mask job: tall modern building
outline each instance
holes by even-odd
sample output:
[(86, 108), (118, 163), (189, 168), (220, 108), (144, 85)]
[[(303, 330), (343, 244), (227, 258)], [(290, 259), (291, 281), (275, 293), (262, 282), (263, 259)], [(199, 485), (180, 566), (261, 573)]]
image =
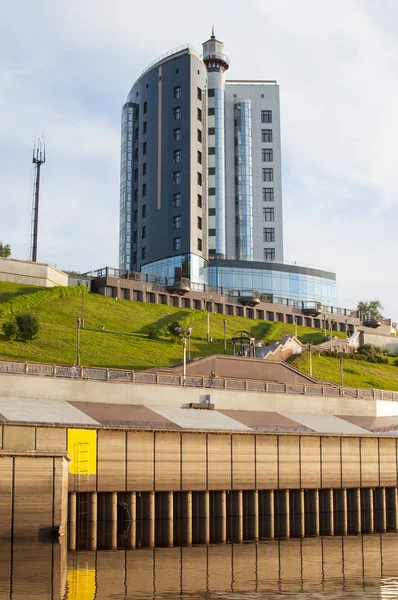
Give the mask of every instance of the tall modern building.
[(241, 290), (251, 290), (299, 300), (317, 300), (329, 305), (335, 303), (335, 273), (283, 263), (283, 234), (279, 89), (276, 81), (225, 80), (229, 64), (222, 44), (213, 33), (204, 44), (202, 58), (190, 47), (178, 48), (151, 64), (134, 83), (122, 112), (119, 268), (126, 271), (139, 271), (172, 279), (177, 272), (190, 279), (191, 283)]

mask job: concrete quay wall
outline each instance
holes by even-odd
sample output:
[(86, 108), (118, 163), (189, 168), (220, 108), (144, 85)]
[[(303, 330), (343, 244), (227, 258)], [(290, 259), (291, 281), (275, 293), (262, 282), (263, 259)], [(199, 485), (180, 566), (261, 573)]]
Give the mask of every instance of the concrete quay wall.
[(110, 404), (125, 404), (151, 406), (179, 407), (189, 403), (199, 403), (209, 397), (217, 410), (242, 410), (317, 414), (375, 416), (398, 415), (398, 402), (357, 398), (294, 394), (235, 391), (204, 388), (188, 388), (163, 385), (92, 381), (7, 374), (0, 376), (0, 397), (54, 400), (69, 402), (90, 402)]
[[(398, 475), (397, 462), (398, 451), (397, 438), (382, 436), (339, 436), (315, 434), (279, 434), (238, 432), (228, 433), (173, 431), (152, 431), (101, 429), (80, 429), (60, 427), (21, 426), (3, 424), (0, 429), (0, 452), (38, 452), (49, 451), (68, 452), (72, 459), (69, 472), (69, 492), (155, 492), (252, 490), (356, 488), (363, 487), (396, 487)], [(11, 457), (2, 458), (1, 483), (10, 480)], [(27, 480), (24, 489), (29, 489), (30, 465), (25, 458), (20, 482)], [(40, 481), (39, 471), (33, 481)]]

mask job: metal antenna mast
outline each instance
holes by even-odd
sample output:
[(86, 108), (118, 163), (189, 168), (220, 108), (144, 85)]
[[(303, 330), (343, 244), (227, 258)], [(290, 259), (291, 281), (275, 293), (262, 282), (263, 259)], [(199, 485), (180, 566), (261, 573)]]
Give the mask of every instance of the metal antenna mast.
[(33, 195), (32, 213), (31, 236), (31, 260), (37, 263), (38, 228), (39, 205), (40, 183), (40, 177), (41, 165), (45, 163), (46, 159), (46, 156), (44, 140), (39, 138), (35, 144), (33, 151), (32, 161), (35, 166), (34, 188)]

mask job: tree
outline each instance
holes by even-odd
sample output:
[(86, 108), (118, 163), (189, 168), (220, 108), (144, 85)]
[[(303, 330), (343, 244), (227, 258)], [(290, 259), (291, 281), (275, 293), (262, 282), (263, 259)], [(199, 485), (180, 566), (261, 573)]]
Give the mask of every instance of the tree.
[(18, 327), (15, 321), (16, 320), (10, 320), (10, 321), (3, 323), (2, 328), (3, 333), (5, 337), (6, 341), (10, 341), (15, 340), (19, 332)]
[(364, 320), (375, 320), (382, 317), (381, 313), (384, 309), (380, 301), (376, 299), (372, 301), (359, 301), (357, 306), (357, 310), (360, 314)]
[(9, 244), (3, 244), (3, 242), (0, 242), (0, 257), (5, 258), (7, 258), (11, 256), (11, 248)]
[(26, 313), (18, 315), (15, 320), (18, 328), (19, 337), (25, 342), (34, 338), (39, 332), (39, 323), (36, 315), (29, 313)]

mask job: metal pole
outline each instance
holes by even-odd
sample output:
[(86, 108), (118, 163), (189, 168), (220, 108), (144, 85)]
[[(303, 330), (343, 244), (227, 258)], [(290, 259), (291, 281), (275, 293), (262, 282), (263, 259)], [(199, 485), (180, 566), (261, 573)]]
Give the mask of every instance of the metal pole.
[(227, 320), (225, 319), (223, 320), (224, 328), (224, 354), (227, 354)]
[(80, 366), (80, 335), (81, 323), (81, 319), (79, 316), (77, 319), (77, 357), (76, 362), (77, 366)]
[(327, 334), (326, 319), (326, 315), (323, 315), (324, 331), (324, 337), (326, 341)]
[(186, 337), (183, 337), (183, 385), (187, 384), (186, 383)]
[(341, 356), (340, 361), (340, 381), (341, 387), (344, 387), (344, 380), (343, 363), (343, 359)]
[(334, 321), (330, 320), (330, 348), (331, 352), (333, 349), (333, 345), (332, 341), (333, 335), (333, 322)]
[(209, 303), (207, 303), (207, 342), (210, 342), (210, 316), (209, 307)]
[(82, 310), (81, 323), (81, 327), (84, 328), (84, 324), (85, 308), (85, 297), (84, 288), (82, 285)]
[(189, 335), (188, 340), (188, 360), (192, 359), (191, 358), (191, 338)]
[(308, 345), (309, 349), (309, 374), (311, 378), (313, 374), (312, 365), (312, 345), (310, 344)]
[(294, 334), (297, 339), (297, 317), (294, 317), (294, 327), (295, 325)]
[(38, 233), (38, 218), (39, 204), (40, 182), (40, 175), (41, 163), (36, 161), (36, 176), (35, 189), (34, 212), (33, 240), (32, 255), (32, 261), (37, 263), (37, 255)]

